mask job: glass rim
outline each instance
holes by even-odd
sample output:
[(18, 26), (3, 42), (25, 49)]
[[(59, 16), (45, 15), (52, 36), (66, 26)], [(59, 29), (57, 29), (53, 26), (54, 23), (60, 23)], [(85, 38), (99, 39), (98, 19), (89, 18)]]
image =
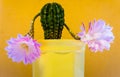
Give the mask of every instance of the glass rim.
[(51, 40), (47, 39), (49, 40), (38, 40), (38, 41), (41, 45), (41, 49), (42, 53), (49, 52), (63, 53), (72, 52), (70, 51), (74, 52), (72, 51), (77, 50), (78, 52), (82, 50), (82, 52), (85, 48), (85, 43), (83, 43), (83, 42), (79, 40), (65, 39), (51, 39), (53, 40), (49, 39)]

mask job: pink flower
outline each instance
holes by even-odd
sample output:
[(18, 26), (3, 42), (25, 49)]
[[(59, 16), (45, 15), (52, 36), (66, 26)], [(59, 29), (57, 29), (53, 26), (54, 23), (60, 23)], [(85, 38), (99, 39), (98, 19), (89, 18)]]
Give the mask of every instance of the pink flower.
[(18, 37), (16, 38), (12, 38), (9, 40), (8, 41), (8, 45), (5, 49), (7, 50), (8, 57), (10, 58), (15, 62), (19, 62), (23, 61), (24, 64), (32, 63), (34, 61), (40, 56), (40, 48), (39, 50), (40, 44), (38, 43), (29, 36), (28, 35), (26, 36), (18, 35)]
[(88, 44), (88, 46), (91, 50), (95, 52), (100, 51), (101, 51), (102, 53), (103, 49), (109, 50), (110, 48), (110, 43), (112, 43), (114, 39), (114, 36), (112, 32), (112, 28), (108, 25), (106, 25), (106, 23), (102, 20), (97, 20), (99, 21), (94, 21), (94, 22), (89, 24), (89, 29), (87, 33), (86, 34), (84, 23), (81, 27), (82, 32), (78, 33), (78, 36), (81, 37), (81, 41), (86, 42), (84, 43)]

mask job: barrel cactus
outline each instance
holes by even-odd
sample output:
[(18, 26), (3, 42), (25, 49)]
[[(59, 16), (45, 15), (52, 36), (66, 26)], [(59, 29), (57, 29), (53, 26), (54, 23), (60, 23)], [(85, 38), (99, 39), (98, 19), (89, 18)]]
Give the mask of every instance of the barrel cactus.
[(40, 13), (42, 26), (44, 31), (44, 38), (47, 39), (60, 39), (62, 34), (63, 27), (64, 23), (64, 9), (61, 7), (62, 6), (56, 3), (49, 3), (45, 5), (42, 9)]
[(72, 37), (76, 39), (81, 39), (73, 33), (65, 23), (64, 14), (64, 10), (60, 4), (53, 2), (55, 3), (48, 3), (44, 5), (40, 11), (40, 13), (39, 13), (33, 18), (30, 32), (28, 33), (30, 36), (30, 33), (33, 38), (34, 36), (34, 23), (35, 19), (39, 16), (41, 17), (40, 21), (44, 31), (44, 39), (61, 39), (62, 33), (62, 31), (64, 27), (65, 26), (69, 32), (72, 36)]

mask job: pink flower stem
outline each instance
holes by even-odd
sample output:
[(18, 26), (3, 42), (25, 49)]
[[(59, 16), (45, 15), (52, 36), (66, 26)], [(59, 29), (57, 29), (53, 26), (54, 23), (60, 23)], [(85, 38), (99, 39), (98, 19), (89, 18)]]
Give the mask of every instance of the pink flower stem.
[(37, 17), (40, 16), (40, 13), (36, 14), (38, 15), (35, 15), (31, 22), (31, 26), (29, 27), (31, 27), (29, 31), (25, 36), (28, 35), (32, 37), (33, 39), (34, 37), (34, 23)]
[(73, 38), (77, 40), (80, 40), (80, 37), (74, 34), (65, 23), (64, 25)]

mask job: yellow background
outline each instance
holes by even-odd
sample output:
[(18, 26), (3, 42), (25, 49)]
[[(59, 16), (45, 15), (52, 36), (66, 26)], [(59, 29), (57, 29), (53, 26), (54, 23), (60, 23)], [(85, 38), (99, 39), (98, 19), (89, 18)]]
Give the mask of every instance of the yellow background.
[[(25, 65), (21, 63), (14, 63), (9, 59), (8, 58), (4, 49), (4, 48), (7, 44), (6, 45), (6, 40), (7, 40), (11, 37), (16, 37), (16, 36), (18, 33), (25, 34), (29, 29), (30, 22), (34, 15), (38, 13), (43, 5), (46, 3), (55, 1), (56, 2), (61, 3), (65, 10), (65, 20), (66, 22), (72, 30), (72, 31), (76, 33), (80, 31), (79, 28), (82, 22), (84, 22), (87, 28), (88, 26), (88, 22), (95, 19), (102, 19), (112, 26), (113, 26), (113, 30), (115, 37), (114, 43), (111, 46), (111, 47), (110, 51), (106, 51), (102, 53), (98, 52), (99, 53), (93, 53), (87, 48), (86, 47), (85, 62), (85, 77), (120, 77), (120, 49), (119, 51), (120, 45), (120, 0), (0, 0), (0, 77), (30, 77), (32, 76), (31, 65)], [(35, 34), (36, 34), (35, 38), (38, 39), (43, 39), (43, 32), (39, 22), (39, 18), (38, 18), (35, 25), (36, 25), (35, 30), (36, 28)], [(65, 28), (63, 32), (63, 37), (64, 39), (68, 38), (72, 39), (72, 38), (69, 34)]]

